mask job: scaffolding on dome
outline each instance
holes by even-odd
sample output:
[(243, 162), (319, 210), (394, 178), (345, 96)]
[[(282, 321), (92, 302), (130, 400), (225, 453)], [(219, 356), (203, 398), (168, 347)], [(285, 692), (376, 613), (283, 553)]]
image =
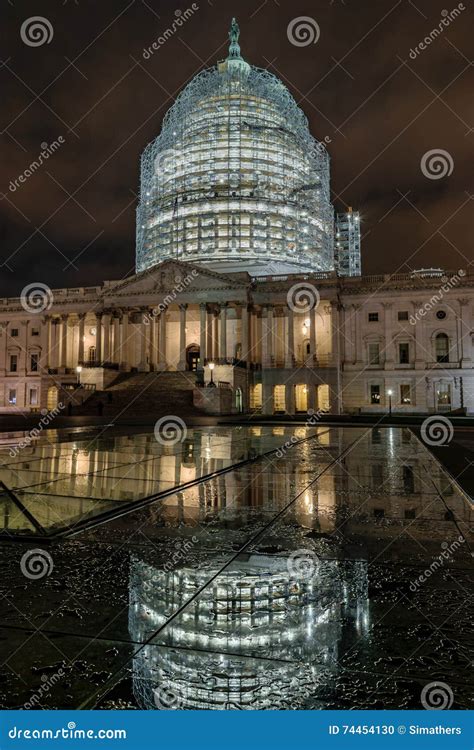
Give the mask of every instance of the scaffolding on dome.
[(231, 44), (227, 60), (199, 74), (187, 85), (165, 117), (160, 135), (145, 148), (141, 161), (141, 188), (137, 219), (137, 272), (168, 259), (196, 262), (234, 262), (239, 266), (285, 262), (306, 271), (328, 271), (334, 269), (333, 218), (329, 182), (329, 156), (324, 146), (311, 136), (306, 117), (282, 82), (270, 72), (249, 65), (240, 56), (237, 25), (233, 22), (230, 34)]

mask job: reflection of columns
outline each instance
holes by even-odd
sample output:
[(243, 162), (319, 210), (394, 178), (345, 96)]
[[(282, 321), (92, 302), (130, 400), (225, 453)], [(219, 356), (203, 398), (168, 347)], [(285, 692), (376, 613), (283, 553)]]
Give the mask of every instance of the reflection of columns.
[(201, 370), (204, 366), (205, 359), (207, 358), (206, 350), (207, 342), (207, 307), (206, 303), (201, 303), (200, 306), (200, 360), (199, 367)]
[(166, 313), (163, 309), (160, 314), (159, 321), (159, 333), (158, 366), (159, 371), (166, 370), (167, 366), (166, 359)]
[(241, 309), (241, 359), (246, 362), (249, 358), (249, 313), (247, 304), (244, 304)]
[(186, 370), (186, 316), (187, 304), (180, 304), (179, 307), (180, 314), (179, 327), (179, 355), (178, 370), (182, 371)]
[(225, 360), (227, 357), (227, 303), (222, 303), (220, 311), (220, 334), (219, 357)]
[(84, 361), (84, 348), (85, 326), (85, 318), (86, 316), (84, 312), (79, 315), (78, 340), (78, 362), (81, 363)]
[(128, 326), (129, 322), (129, 315), (127, 311), (121, 314), (120, 323), (120, 338), (118, 360), (120, 364), (120, 368), (124, 370), (128, 370), (130, 366), (128, 355), (128, 340), (129, 330)]
[(100, 314), (96, 314), (96, 363), (99, 365), (102, 361), (102, 313), (98, 313)]
[(64, 313), (61, 317), (61, 336), (60, 359), (60, 368), (67, 368), (67, 344), (68, 322), (68, 315)]

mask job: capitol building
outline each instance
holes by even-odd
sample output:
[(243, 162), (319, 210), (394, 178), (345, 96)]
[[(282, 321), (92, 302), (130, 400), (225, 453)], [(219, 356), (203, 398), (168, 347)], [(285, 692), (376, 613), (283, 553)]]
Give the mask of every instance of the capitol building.
[[(137, 214), (136, 271), (133, 276), (88, 287), (49, 289), (41, 280), (23, 289), (19, 297), (0, 299), (0, 413), (38, 411), (69, 403), (89, 414), (120, 383), (123, 393), (141, 383), (148, 395), (164, 386), (170, 391), (184, 381), (192, 391), (195, 409), (204, 413), (306, 414), (310, 410), (336, 413), (425, 413), (474, 410), (473, 329), (474, 277), (467, 269), (421, 269), (408, 274), (362, 275), (360, 216), (352, 207), (335, 215), (330, 192), (330, 161), (326, 146), (311, 135), (307, 119), (284, 84), (271, 73), (248, 64), (241, 55), (238, 25), (232, 21), (228, 58), (192, 78), (164, 118), (160, 135), (145, 148), (141, 161), (141, 185)], [(169, 411), (175, 414), (173, 394), (168, 394)], [(148, 401), (148, 414), (153, 414), (153, 399)]]

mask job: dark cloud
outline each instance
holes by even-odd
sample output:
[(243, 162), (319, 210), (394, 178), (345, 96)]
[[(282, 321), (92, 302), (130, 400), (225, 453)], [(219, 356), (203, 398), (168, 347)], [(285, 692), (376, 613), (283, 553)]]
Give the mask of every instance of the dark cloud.
[[(333, 201), (340, 210), (351, 204), (363, 213), (363, 266), (366, 274), (425, 266), (466, 267), (472, 259), (468, 217), (472, 215), (471, 151), (472, 85), (469, 63), (471, 12), (468, 8), (413, 60), (409, 54), (443, 19), (444, 1), (345, 0), (296, 1), (200, 0), (199, 9), (148, 61), (141, 54), (190, 3), (169, 0), (100, 0), (44, 0), (40, 9), (34, 1), (4, 0), (1, 11), (2, 59), (8, 62), (0, 69), (0, 85), (2, 89), (0, 191), (6, 197), (0, 201), (0, 294), (17, 295), (27, 282), (40, 280), (54, 287), (95, 284), (130, 273), (134, 266), (136, 197), (139, 184), (139, 157), (145, 145), (159, 133), (162, 118), (180, 89), (199, 69), (225, 57), (230, 16), (237, 15), (242, 30), (241, 45), (247, 61), (280, 74), (307, 115), (314, 136), (331, 139)], [(19, 33), (24, 19), (41, 14), (51, 22), (55, 34), (49, 44), (33, 48), (23, 43)], [(287, 24), (300, 15), (317, 20), (321, 33), (317, 44), (297, 48), (287, 40)], [(431, 181), (421, 172), (420, 159), (430, 149), (447, 150), (455, 164), (451, 176)], [(65, 142), (35, 174), (13, 192), (8, 187), (40, 153), (42, 142), (51, 143), (61, 136)]]

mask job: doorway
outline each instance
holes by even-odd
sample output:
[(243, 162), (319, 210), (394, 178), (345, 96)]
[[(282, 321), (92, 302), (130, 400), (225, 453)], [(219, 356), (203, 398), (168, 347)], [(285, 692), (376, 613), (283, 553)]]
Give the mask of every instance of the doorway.
[(188, 346), (186, 350), (186, 355), (187, 369), (193, 372), (197, 371), (200, 360), (200, 349), (198, 345), (194, 344)]

